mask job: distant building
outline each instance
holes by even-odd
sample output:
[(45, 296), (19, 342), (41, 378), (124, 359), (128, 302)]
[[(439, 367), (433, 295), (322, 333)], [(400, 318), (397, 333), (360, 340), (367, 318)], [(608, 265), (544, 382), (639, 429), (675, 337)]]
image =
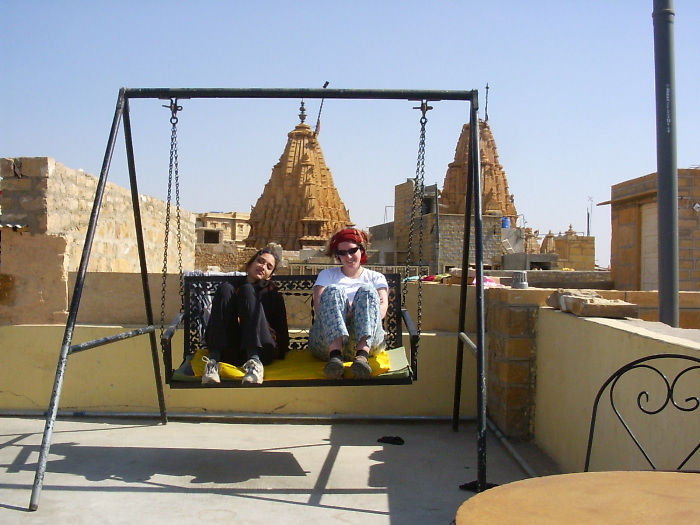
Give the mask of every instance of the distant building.
[[(377, 260), (391, 264), (420, 263), (429, 266), (431, 273), (442, 273), (453, 267), (462, 267), (467, 172), (469, 149), (469, 125), (465, 124), (456, 146), (454, 161), (449, 164), (441, 191), (434, 185), (426, 186), (420, 208), (412, 220), (414, 183), (412, 178), (395, 187), (394, 222), (391, 226), (382, 225), (369, 228), (373, 238), (372, 248), (378, 251)], [(499, 162), (495, 141), (487, 122), (480, 121), (480, 134), (484, 238), (484, 262), (489, 267), (499, 264), (502, 252), (503, 226), (516, 223), (517, 215), (513, 197), (509, 192), (505, 173)], [(474, 235), (471, 235), (470, 263), (474, 263)], [(511, 236), (512, 244), (522, 248), (522, 241), (516, 243), (516, 237)]]
[(196, 219), (196, 231), (197, 243), (208, 244), (217, 244), (232, 243), (241, 248), (245, 246), (245, 240), (248, 236), (250, 231), (250, 227), (248, 222), (250, 217), (250, 213), (234, 212), (206, 212), (197, 214)]
[[(462, 267), (470, 125), (466, 123), (463, 127), (456, 147), (454, 161), (449, 164), (441, 191), (434, 185), (426, 186), (420, 207), (412, 220), (414, 181), (410, 179), (395, 187), (394, 222), (371, 227), (372, 249), (376, 252), (375, 261), (385, 264), (420, 264), (428, 266), (431, 273), (444, 273), (453, 267)], [(595, 269), (595, 237), (577, 235), (571, 226), (565, 234), (556, 237), (552, 234), (544, 238), (542, 247), (538, 241), (538, 232), (516, 226), (518, 217), (513, 196), (509, 191), (506, 174), (500, 163), (495, 140), (487, 122), (479, 121), (480, 136), (483, 248), (483, 260), (485, 268), (511, 270), (552, 270), (562, 268), (589, 271)], [(475, 264), (475, 245), (474, 220), (470, 236), (469, 265)]]
[[(611, 199), (598, 205), (611, 205), (611, 274), (616, 290), (658, 290), (658, 216), (657, 173), (652, 173), (614, 185), (611, 189)], [(700, 291), (700, 166), (678, 170), (678, 199), (679, 291)]]

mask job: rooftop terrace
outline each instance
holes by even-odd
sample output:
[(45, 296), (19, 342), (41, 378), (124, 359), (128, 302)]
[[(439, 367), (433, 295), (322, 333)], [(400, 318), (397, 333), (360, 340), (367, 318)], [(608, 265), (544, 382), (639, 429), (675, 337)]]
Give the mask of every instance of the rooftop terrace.
[[(104, 523), (204, 523), (289, 524), (330, 523), (394, 525), (424, 523), (449, 525), (460, 505), (473, 494), (458, 487), (475, 479), (477, 467), (475, 423), (463, 421), (459, 432), (453, 432), (448, 421), (295, 420), (223, 420), (219, 423), (206, 420), (181, 420), (162, 425), (151, 419), (60, 419), (57, 424), (38, 512), (27, 512), (44, 421), (39, 418), (1, 418), (0, 477), (0, 522), (7, 524)], [(492, 433), (488, 437), (488, 482), (501, 484), (529, 477), (528, 472), (551, 473), (555, 467), (535, 447), (519, 444), (514, 456)], [(400, 436), (404, 445), (378, 443), (383, 436)]]

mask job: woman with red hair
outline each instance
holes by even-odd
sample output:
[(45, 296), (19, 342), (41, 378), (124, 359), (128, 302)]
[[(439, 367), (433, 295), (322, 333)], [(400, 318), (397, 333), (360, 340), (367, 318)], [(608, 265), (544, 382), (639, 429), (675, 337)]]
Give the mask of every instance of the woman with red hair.
[(315, 320), (309, 334), (309, 348), (315, 356), (327, 362), (324, 371), (328, 379), (341, 379), (344, 371), (344, 361), (351, 362), (350, 370), (355, 379), (365, 379), (371, 376), (371, 368), (368, 361), (369, 357), (384, 349), (384, 330), (382, 324), (388, 305), (388, 284), (383, 274), (363, 267), (367, 260), (368, 237), (365, 232), (352, 228), (346, 228), (335, 234), (330, 240), (326, 255), (334, 257), (342, 265), (320, 271), (313, 289)]

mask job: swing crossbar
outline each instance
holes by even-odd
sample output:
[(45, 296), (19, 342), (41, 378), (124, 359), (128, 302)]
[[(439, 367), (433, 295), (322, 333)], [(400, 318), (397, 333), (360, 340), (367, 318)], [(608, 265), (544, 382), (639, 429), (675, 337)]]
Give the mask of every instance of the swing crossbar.
[(478, 92), (474, 90), (399, 90), (377, 89), (289, 88), (122, 88), (121, 92), (126, 99), (203, 99), (226, 98), (282, 99), (286, 98), (297, 99), (345, 99), (392, 100), (439, 101), (446, 100), (475, 102), (478, 98)]
[[(177, 315), (170, 326), (164, 331), (161, 340), (164, 356), (167, 383), (174, 389), (202, 387), (200, 380), (178, 380), (173, 367), (173, 348), (172, 341), (178, 329), (182, 326), (184, 342), (183, 364), (199, 350), (206, 348), (204, 337), (211, 299), (221, 283), (237, 279), (232, 275), (185, 275), (183, 279), (184, 301), (184, 311)], [(381, 375), (365, 380), (345, 379), (335, 380), (315, 379), (265, 380), (261, 386), (276, 387), (305, 386), (342, 386), (411, 384), (417, 377), (417, 356), (419, 335), (408, 311), (401, 308), (401, 276), (397, 274), (386, 274), (389, 287), (388, 309), (384, 321), (386, 349), (402, 348), (402, 325), (406, 327), (410, 343), (410, 362), (408, 374), (399, 376)], [(290, 351), (308, 351), (308, 335), (313, 319), (312, 296), (316, 275), (287, 275), (274, 277), (273, 281), (279, 286), (280, 293), (284, 296), (290, 330)], [(225, 380), (215, 387), (241, 387), (241, 381)]]

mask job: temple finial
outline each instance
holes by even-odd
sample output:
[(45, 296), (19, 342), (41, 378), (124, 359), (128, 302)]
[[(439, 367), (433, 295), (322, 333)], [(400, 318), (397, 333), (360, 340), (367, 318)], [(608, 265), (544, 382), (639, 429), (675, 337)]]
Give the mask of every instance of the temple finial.
[(300, 111), (299, 117), (301, 123), (304, 123), (306, 118), (305, 108), (305, 104), (303, 100), (301, 102), (300, 109), (299, 107)]
[(486, 91), (485, 98), (485, 122), (488, 122), (489, 117), (488, 116), (488, 103), (489, 87), (488, 82), (485, 87), (485, 93)]

